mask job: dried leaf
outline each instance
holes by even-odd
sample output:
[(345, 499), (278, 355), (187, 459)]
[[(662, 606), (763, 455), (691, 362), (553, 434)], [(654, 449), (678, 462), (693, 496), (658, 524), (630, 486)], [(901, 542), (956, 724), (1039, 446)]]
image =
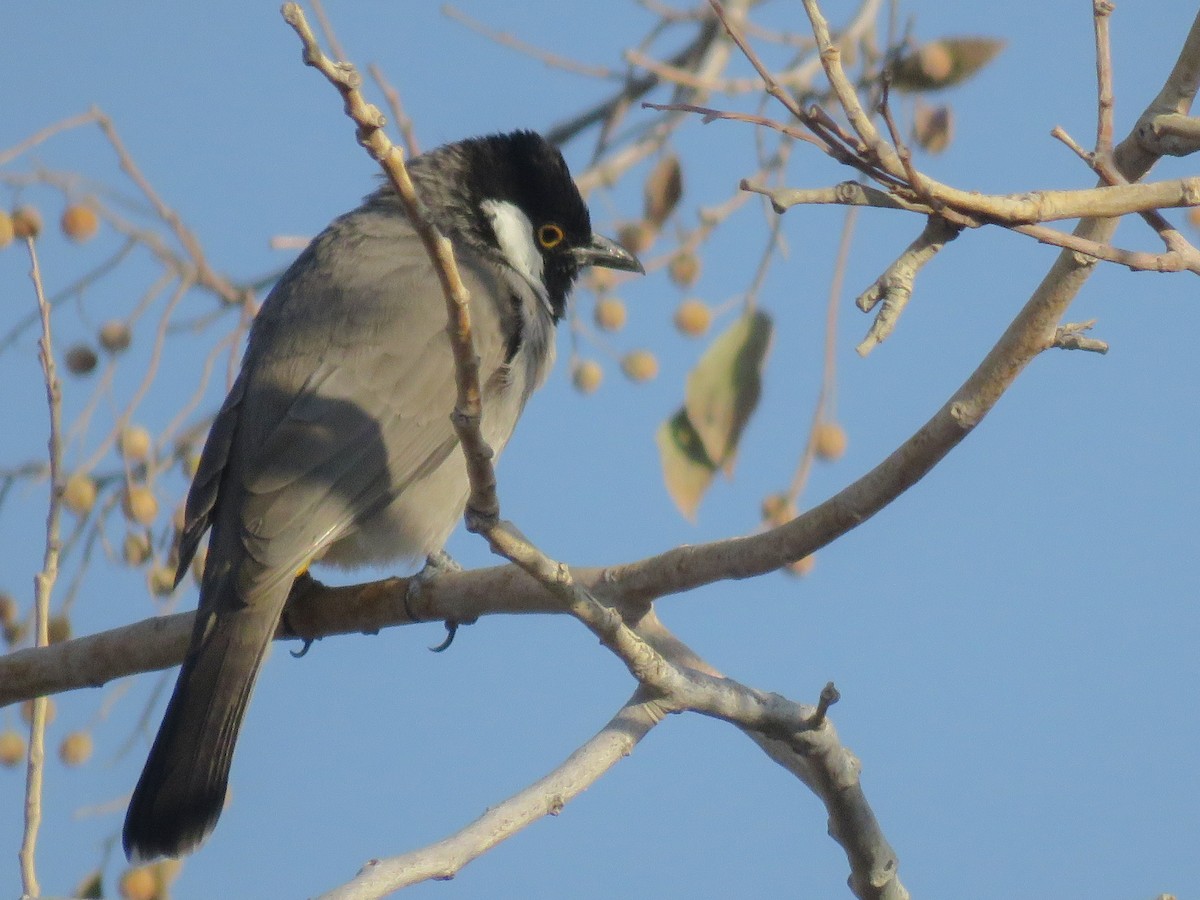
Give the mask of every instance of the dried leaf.
[(681, 168), (678, 158), (674, 155), (666, 155), (661, 158), (649, 175), (644, 186), (645, 198), (645, 220), (657, 226), (661, 226), (671, 214), (681, 198), (683, 189)]
[(953, 137), (954, 125), (952, 110), (949, 106), (932, 107), (918, 101), (913, 120), (913, 136), (917, 144), (929, 153), (936, 154), (943, 152), (948, 146)]
[(685, 393), (685, 407), (688, 419), (700, 439), (708, 458), (730, 475), (742, 431), (757, 405), (761, 391), (761, 374), (772, 336), (772, 319), (764, 312), (756, 310), (744, 315), (714, 340), (688, 377)]
[(700, 501), (714, 479), (716, 468), (705, 452), (703, 444), (688, 419), (686, 409), (680, 408), (678, 412), (659, 427), (656, 438), (659, 449), (665, 484), (669, 494), (679, 510), (688, 520), (694, 520)]
[(910, 92), (936, 91), (961, 83), (976, 74), (1004, 48), (1005, 42), (999, 39), (980, 37), (945, 38), (927, 43), (898, 59), (891, 69), (891, 84), (895, 89)]

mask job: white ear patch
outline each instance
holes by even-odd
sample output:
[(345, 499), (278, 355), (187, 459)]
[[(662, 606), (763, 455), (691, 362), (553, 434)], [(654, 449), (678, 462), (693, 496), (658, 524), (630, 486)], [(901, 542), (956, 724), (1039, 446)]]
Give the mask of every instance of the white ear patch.
[(543, 257), (534, 242), (532, 223), (519, 207), (507, 201), (487, 200), (482, 203), (483, 211), (489, 216), (501, 251), (512, 267), (543, 293)]

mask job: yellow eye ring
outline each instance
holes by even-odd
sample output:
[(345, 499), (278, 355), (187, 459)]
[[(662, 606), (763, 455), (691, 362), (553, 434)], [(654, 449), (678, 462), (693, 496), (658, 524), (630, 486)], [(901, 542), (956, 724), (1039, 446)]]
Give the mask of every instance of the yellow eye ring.
[(549, 249), (553, 248), (563, 241), (564, 235), (562, 228), (555, 224), (544, 224), (537, 229), (537, 239), (542, 248)]

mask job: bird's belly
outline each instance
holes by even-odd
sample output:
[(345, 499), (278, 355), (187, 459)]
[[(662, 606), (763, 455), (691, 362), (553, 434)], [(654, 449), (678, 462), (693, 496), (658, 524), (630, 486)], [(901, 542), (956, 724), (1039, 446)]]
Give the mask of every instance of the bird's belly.
[(464, 457), (457, 447), (436, 470), (407, 487), (392, 503), (358, 522), (354, 530), (328, 547), (319, 561), (343, 567), (353, 567), (397, 561), (414, 561), (441, 549), (463, 514), (469, 490)]
[[(470, 489), (462, 448), (456, 445), (443, 462), (431, 472), (413, 481), (388, 506), (357, 520), (351, 531), (329, 545), (317, 561), (347, 568), (398, 561), (416, 561), (441, 549), (463, 515)], [(493, 463), (497, 461), (512, 433), (526, 396), (522, 379), (515, 379), (508, 370), (493, 376), (483, 389), (484, 413), (481, 427), (482, 435), (494, 451)]]

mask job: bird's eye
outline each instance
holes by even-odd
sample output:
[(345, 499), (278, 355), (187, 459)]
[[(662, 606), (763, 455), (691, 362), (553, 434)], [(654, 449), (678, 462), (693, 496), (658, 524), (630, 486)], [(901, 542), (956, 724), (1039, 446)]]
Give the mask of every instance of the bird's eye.
[(538, 241), (542, 248), (547, 249), (553, 248), (563, 241), (564, 235), (562, 228), (555, 224), (544, 224), (538, 228), (537, 235)]

